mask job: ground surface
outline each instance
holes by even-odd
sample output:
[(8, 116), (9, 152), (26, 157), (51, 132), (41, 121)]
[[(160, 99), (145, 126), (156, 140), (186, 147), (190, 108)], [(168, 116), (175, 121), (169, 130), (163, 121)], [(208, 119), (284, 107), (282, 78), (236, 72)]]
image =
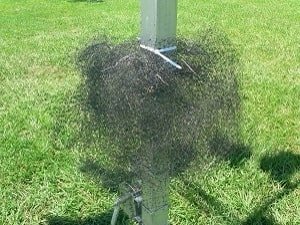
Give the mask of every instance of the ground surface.
[[(97, 157), (96, 150), (83, 148), (76, 141), (79, 128), (76, 118), (81, 115), (75, 110), (69, 110), (74, 106), (73, 99), (80, 81), (79, 73), (73, 64), (75, 52), (95, 36), (102, 34), (117, 37), (118, 42), (138, 35), (138, 1), (106, 0), (102, 2), (95, 2), (80, 0), (1, 0), (0, 5), (0, 204), (0, 224), (49, 224), (78, 224), (82, 225), (101, 224), (108, 224), (115, 195), (106, 189), (95, 179), (80, 169), (83, 159), (87, 154), (91, 157)], [(233, 44), (239, 53), (243, 70), (241, 91), (243, 104), (242, 137), (252, 155), (241, 164), (234, 166), (226, 159), (191, 177), (185, 177), (185, 181), (178, 178), (172, 181), (171, 192), (171, 221), (172, 225), (196, 224), (244, 224), (293, 225), (300, 224), (300, 96), (300, 2), (296, 0), (276, 1), (253, 0), (247, 1), (238, 0), (204, 1), (185, 0), (179, 2), (179, 19), (178, 23), (180, 35), (192, 37), (200, 30), (213, 27), (223, 32)], [(125, 218), (119, 224), (129, 224)]]

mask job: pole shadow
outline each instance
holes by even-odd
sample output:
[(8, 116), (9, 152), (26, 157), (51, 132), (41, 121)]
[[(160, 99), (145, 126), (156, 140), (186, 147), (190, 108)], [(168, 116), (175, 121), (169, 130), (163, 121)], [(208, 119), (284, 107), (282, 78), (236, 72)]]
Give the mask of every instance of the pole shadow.
[(274, 182), (280, 183), (285, 188), (274, 195), (268, 197), (257, 206), (254, 209), (244, 220), (239, 219), (234, 213), (229, 212), (226, 206), (221, 201), (209, 194), (203, 189), (202, 189), (200, 184), (183, 177), (180, 179), (183, 183), (183, 187), (180, 189), (179, 193), (193, 205), (206, 214), (214, 214), (223, 219), (225, 224), (255, 225), (280, 225), (276, 220), (270, 211), (271, 208), (274, 203), (279, 201), (299, 188), (300, 184), (299, 176), (294, 179), (293, 175), (300, 172), (300, 155), (287, 151), (278, 151), (267, 154), (261, 158), (260, 168), (270, 176)]
[(299, 171), (300, 171), (300, 155), (292, 152), (286, 151), (277, 151), (277, 152), (270, 154), (266, 154), (261, 160), (260, 164), (260, 168), (265, 172), (269, 174), (274, 181), (279, 182), (282, 186), (286, 188), (286, 189), (293, 188), (295, 185), (291, 179), (294, 174)]
[(181, 195), (187, 200), (195, 207), (199, 210), (200, 213), (203, 212), (207, 215), (210, 214), (217, 214), (220, 219), (221, 217), (223, 221), (227, 224), (235, 224), (238, 220), (238, 218), (233, 214), (229, 212), (228, 211), (226, 206), (220, 201), (216, 198), (209, 194), (202, 188), (200, 184), (192, 181), (182, 177), (181, 181), (182, 181), (184, 186), (181, 190), (177, 192)]
[(268, 173), (274, 182), (278, 182), (283, 188), (283, 190), (279, 191), (276, 195), (272, 196), (255, 209), (246, 219), (242, 224), (243, 225), (279, 225), (275, 221), (274, 217), (270, 214), (269, 210), (274, 203), (280, 201), (284, 197), (290, 194), (296, 190), (300, 188), (300, 181), (298, 176), (294, 180), (292, 176), (300, 171), (300, 155), (289, 151), (277, 151), (275, 152), (269, 153), (262, 157), (260, 164), (260, 168), (265, 172)]

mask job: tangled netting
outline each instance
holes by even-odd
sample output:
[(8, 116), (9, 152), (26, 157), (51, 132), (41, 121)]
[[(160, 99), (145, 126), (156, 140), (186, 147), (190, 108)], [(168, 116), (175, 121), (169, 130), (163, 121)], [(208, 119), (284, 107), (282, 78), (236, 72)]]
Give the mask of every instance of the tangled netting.
[(235, 51), (223, 35), (207, 32), (195, 40), (177, 40), (177, 50), (167, 55), (182, 66), (182, 70), (176, 69), (160, 57), (146, 50), (140, 48), (137, 40), (115, 45), (105, 38), (94, 42), (82, 50), (78, 57), (78, 64), (82, 72), (84, 80), (83, 89), (86, 94), (85, 109), (96, 129), (102, 129), (112, 142), (113, 146), (105, 151), (111, 161), (113, 168), (130, 175), (129, 179), (136, 178), (146, 179), (150, 175), (166, 179), (186, 170), (197, 157), (207, 151), (224, 154), (231, 148), (230, 143), (236, 141), (240, 103), (238, 80), (238, 62)]

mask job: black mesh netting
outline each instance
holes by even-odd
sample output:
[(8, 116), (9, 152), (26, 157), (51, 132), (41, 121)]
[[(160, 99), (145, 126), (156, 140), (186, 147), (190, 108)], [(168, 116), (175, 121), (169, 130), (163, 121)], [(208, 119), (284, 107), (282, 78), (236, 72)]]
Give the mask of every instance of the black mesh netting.
[[(151, 174), (156, 176), (168, 178), (184, 171), (197, 159), (208, 152), (225, 156), (233, 147), (233, 143), (238, 143), (238, 125), (240, 106), (239, 88), (237, 76), (239, 72), (239, 64), (236, 53), (227, 39), (223, 35), (207, 32), (195, 40), (177, 40), (177, 50), (168, 56), (182, 66), (182, 70), (175, 69), (161, 58), (146, 50), (141, 49), (135, 40), (120, 44), (114, 44), (105, 38), (94, 42), (82, 50), (78, 57), (78, 64), (82, 72), (84, 81), (82, 89), (85, 94), (84, 105), (85, 112), (89, 119), (89, 127), (92, 123), (93, 129), (99, 129), (108, 137), (112, 144), (109, 148), (99, 146), (99, 150), (108, 156), (109, 166), (108, 171), (122, 171), (122, 175), (118, 177), (118, 181), (139, 178), (143, 179), (143, 174)], [(113, 179), (113, 176), (108, 175), (108, 179)]]

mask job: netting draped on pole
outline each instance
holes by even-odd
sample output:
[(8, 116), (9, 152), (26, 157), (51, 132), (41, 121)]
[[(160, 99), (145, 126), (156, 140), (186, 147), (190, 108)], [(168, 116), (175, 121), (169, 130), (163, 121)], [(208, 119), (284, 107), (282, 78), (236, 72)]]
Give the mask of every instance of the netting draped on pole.
[[(161, 217), (155, 216), (161, 221), (165, 221), (168, 207), (167, 185), (170, 178), (186, 170), (202, 154), (210, 150), (215, 152), (228, 150), (228, 142), (213, 144), (220, 137), (224, 136), (231, 141), (236, 141), (238, 126), (238, 116), (240, 105), (240, 100), (238, 86), (238, 61), (234, 50), (227, 39), (220, 33), (208, 29), (207, 32), (196, 40), (177, 40), (176, 60), (183, 65), (183, 70), (176, 70), (162, 59), (156, 56), (150, 52), (140, 48), (138, 43), (134, 41), (116, 45), (104, 39), (95, 42), (85, 48), (78, 57), (78, 63), (84, 75), (83, 89), (86, 94), (85, 108), (91, 122), (96, 129), (102, 129), (110, 139), (114, 146), (105, 151), (111, 161), (111, 170), (120, 171), (127, 175), (118, 179), (131, 183), (135, 180), (142, 180), (143, 186), (144, 207), (145, 217), (149, 216), (156, 209), (166, 207)], [(153, 221), (146, 224), (160, 223)], [(144, 220), (152, 221), (153, 217)]]
[[(121, 188), (125, 194), (121, 199), (128, 199), (128, 190), (132, 195), (134, 203), (125, 208), (126, 213), (140, 223), (146, 225), (167, 225), (169, 204), (168, 195), (168, 189), (170, 178), (184, 172), (205, 152), (226, 152), (230, 143), (237, 141), (238, 124), (240, 104), (238, 81), (238, 61), (234, 50), (227, 39), (219, 33), (209, 29), (200, 38), (193, 40), (176, 39), (177, 0), (141, 0), (141, 30), (139, 42), (131, 41), (117, 45), (103, 39), (88, 46), (79, 54), (78, 63), (84, 76), (83, 89), (85, 96), (85, 108), (91, 122), (96, 129), (101, 129), (110, 140), (114, 147), (105, 151), (110, 163), (110, 171), (123, 171), (118, 180), (126, 181), (128, 185)], [(119, 211), (119, 205), (125, 201), (119, 199), (116, 203), (112, 223), (114, 225)]]

